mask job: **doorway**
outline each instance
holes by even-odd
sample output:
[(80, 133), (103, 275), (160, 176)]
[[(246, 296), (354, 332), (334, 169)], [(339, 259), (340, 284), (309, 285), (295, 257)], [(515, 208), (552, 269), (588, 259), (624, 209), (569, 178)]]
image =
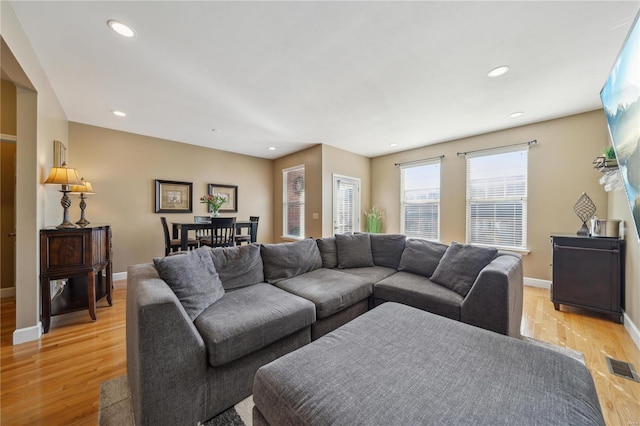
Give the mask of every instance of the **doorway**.
[(360, 231), (360, 204), (361, 200), (360, 189), (360, 179), (351, 177), (334, 174), (333, 177), (333, 234), (339, 234)]

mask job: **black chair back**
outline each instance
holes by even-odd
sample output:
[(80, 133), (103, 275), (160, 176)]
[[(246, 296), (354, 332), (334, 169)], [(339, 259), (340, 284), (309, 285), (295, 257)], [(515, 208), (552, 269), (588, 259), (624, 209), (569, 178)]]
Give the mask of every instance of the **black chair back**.
[(165, 256), (169, 254), (171, 250), (171, 241), (168, 227), (166, 217), (160, 217), (161, 222), (163, 227), (165, 243)]
[[(194, 222), (197, 223), (210, 223), (212, 217), (208, 216), (194, 216)], [(196, 229), (195, 234), (198, 239), (202, 237), (209, 236), (211, 230), (207, 229)]]
[(210, 245), (212, 247), (233, 247), (235, 243), (235, 238), (236, 217), (227, 218), (213, 217), (211, 220), (211, 232), (210, 239), (211, 243), (209, 244), (207, 239), (206, 245)]

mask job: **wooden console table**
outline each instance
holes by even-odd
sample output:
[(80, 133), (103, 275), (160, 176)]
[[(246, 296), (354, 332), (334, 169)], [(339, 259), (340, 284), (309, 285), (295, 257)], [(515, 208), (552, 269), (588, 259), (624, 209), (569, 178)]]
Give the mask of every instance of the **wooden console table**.
[[(49, 331), (51, 316), (89, 308), (89, 313), (92, 319), (96, 321), (96, 301), (105, 296), (110, 306), (112, 305), (112, 289), (111, 230), (109, 225), (91, 225), (83, 227), (67, 229), (48, 228), (40, 230), (40, 280), (42, 313), (41, 318), (45, 334)], [(68, 279), (68, 283), (63, 292), (52, 301), (51, 296), (50, 280)], [(103, 273), (106, 273), (106, 279), (103, 279)]]

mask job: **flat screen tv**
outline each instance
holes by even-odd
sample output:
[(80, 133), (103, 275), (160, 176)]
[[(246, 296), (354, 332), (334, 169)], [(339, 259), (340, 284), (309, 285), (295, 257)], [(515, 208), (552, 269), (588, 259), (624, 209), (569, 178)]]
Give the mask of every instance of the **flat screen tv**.
[(623, 179), (626, 194), (629, 204), (637, 238), (640, 243), (640, 35), (639, 12), (626, 39), (600, 95), (607, 121), (610, 136), (618, 161), (619, 171)]

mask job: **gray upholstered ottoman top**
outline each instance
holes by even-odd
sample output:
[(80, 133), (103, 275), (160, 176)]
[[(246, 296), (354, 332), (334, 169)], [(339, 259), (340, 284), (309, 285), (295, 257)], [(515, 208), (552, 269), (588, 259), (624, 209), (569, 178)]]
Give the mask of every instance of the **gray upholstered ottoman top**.
[(276, 425), (414, 425), (418, 424), (459, 425), (463, 424), (486, 425), (556, 424), (603, 425), (604, 421), (591, 375), (582, 363), (558, 352), (389, 301), (316, 341), (259, 369), (255, 376), (253, 396), (255, 407), (269, 424)]

